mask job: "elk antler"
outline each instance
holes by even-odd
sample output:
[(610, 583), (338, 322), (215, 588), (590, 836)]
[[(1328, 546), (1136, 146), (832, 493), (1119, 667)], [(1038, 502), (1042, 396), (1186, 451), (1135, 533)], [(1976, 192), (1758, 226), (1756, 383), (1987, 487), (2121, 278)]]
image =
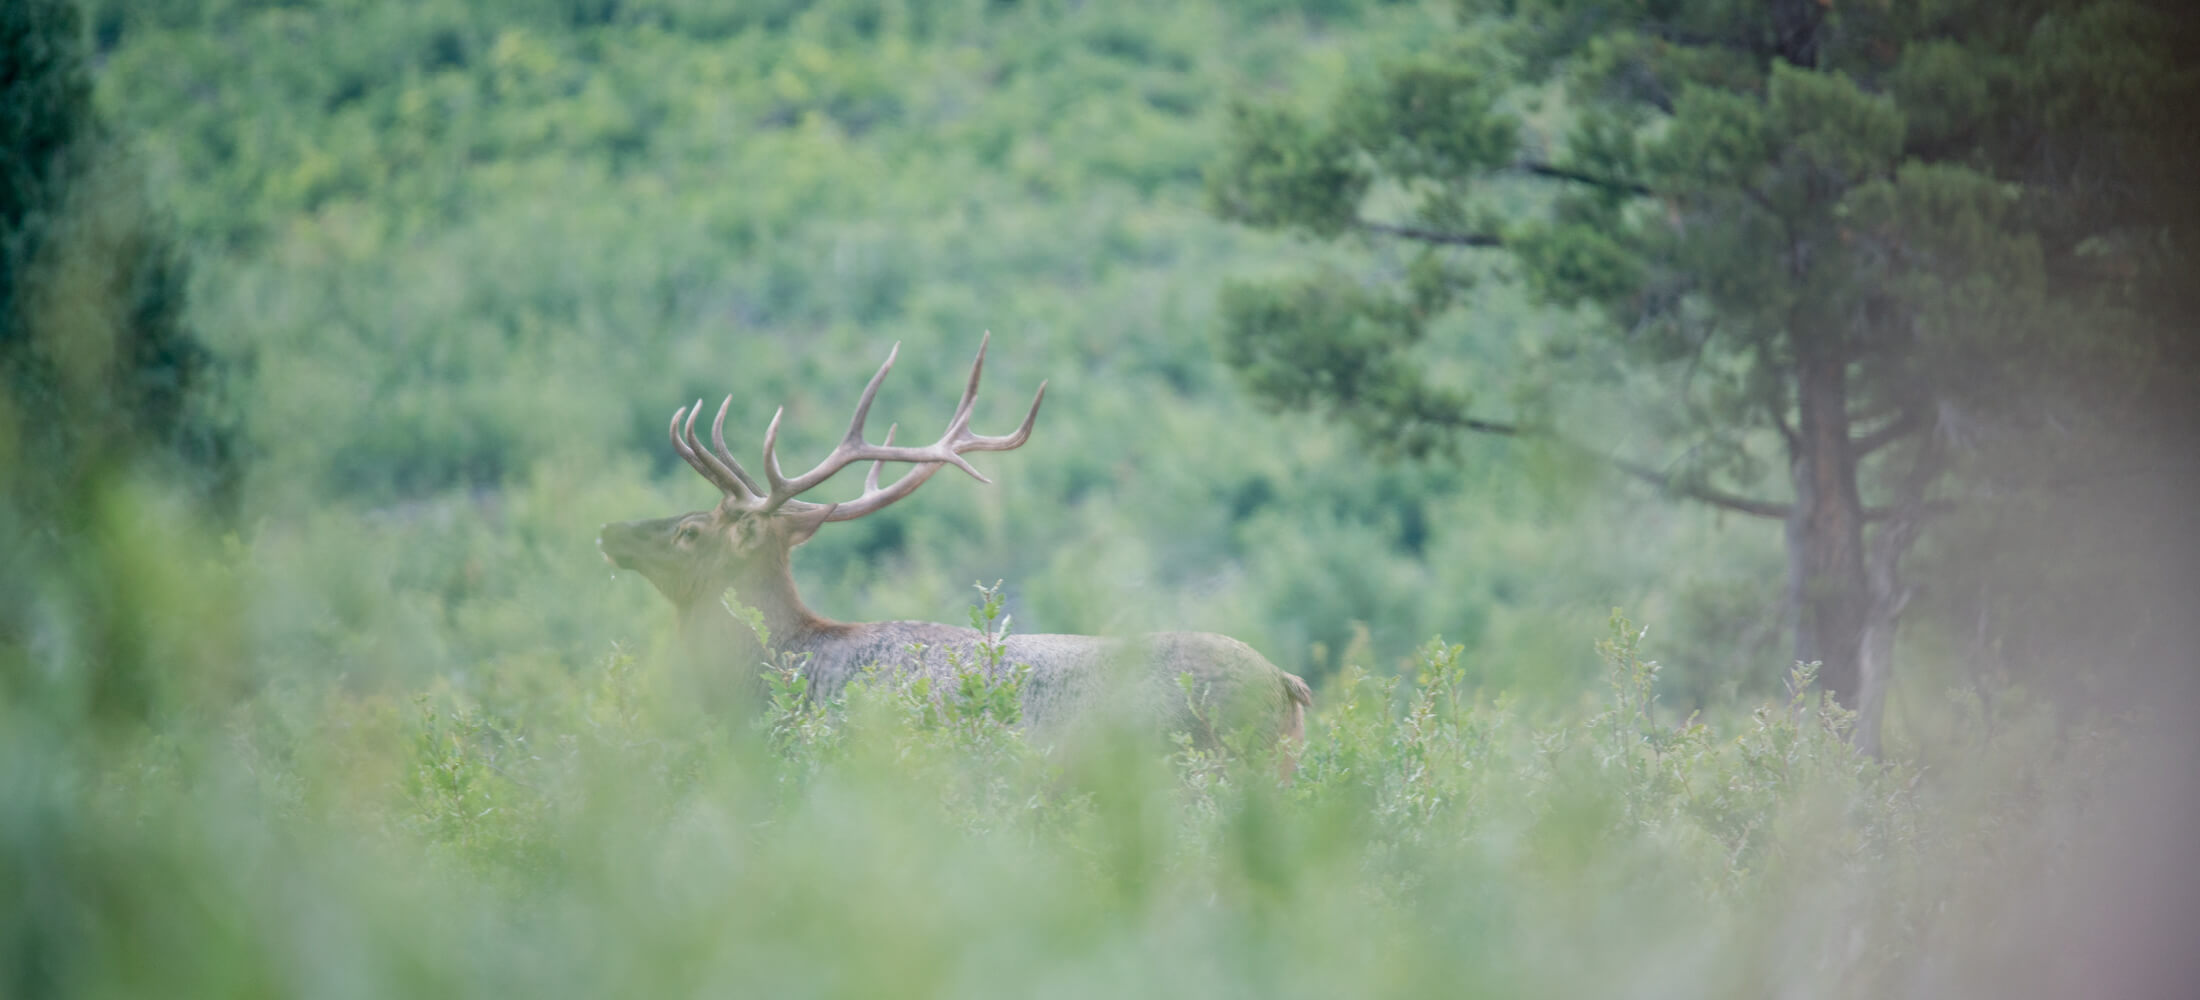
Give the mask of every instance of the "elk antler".
[[(720, 407), (711, 429), (711, 448), (706, 450), (695, 437), (693, 426), (702, 402), (675, 411), (670, 431), (676, 452), (707, 480), (744, 508), (767, 514), (783, 507), (805, 511), (822, 511), (824, 521), (850, 520), (877, 511), (907, 496), (944, 465), (954, 465), (982, 482), (991, 482), (961, 457), (965, 452), (1010, 450), (1024, 444), (1031, 432), (1047, 386), (1043, 380), (1022, 425), (1012, 434), (997, 436), (975, 435), (969, 427), (990, 334), (985, 334), (961, 399), (945, 433), (934, 443), (918, 447), (892, 445), (895, 428), (890, 428), (883, 443), (872, 445), (863, 438), (863, 426), (878, 389), (898, 356), (898, 342), (866, 387), (857, 404), (849, 428), (830, 454), (813, 469), (790, 478), (781, 471), (775, 452), (783, 406), (767, 427), (763, 448), (767, 488), (760, 488), (724, 444), (723, 426), (732, 398), (730, 394)], [(872, 462), (862, 495), (852, 501), (818, 505), (794, 499), (849, 465), (866, 461)], [(878, 476), (884, 462), (907, 462), (916, 466), (887, 487), (879, 487)]]

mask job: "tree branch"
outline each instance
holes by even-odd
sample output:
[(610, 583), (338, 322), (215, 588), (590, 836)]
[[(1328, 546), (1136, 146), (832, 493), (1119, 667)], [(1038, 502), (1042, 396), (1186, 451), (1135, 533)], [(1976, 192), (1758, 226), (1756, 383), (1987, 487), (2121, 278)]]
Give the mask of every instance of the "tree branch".
[(1462, 416), (1449, 417), (1447, 422), (1457, 429), (1516, 438), (1540, 438), (1568, 451), (1597, 461), (1627, 475), (1653, 485), (1668, 496), (1681, 497), (1739, 513), (1772, 519), (1786, 519), (1792, 510), (1791, 505), (1741, 496), (1701, 483), (1681, 481), (1654, 467), (1607, 455), (1545, 429)]
[[(1787, 419), (1786, 412), (1789, 402), (1786, 382), (1775, 379), (1765, 395), (1761, 397), (1767, 418), (1783, 440), (1789, 456), (1795, 456), (1801, 449), (1800, 430)], [(1782, 370), (1774, 356), (1771, 344), (1765, 340), (1758, 340), (1753, 347), (1757, 362), (1762, 370), (1775, 371)]]
[(1648, 196), (1653, 193), (1649, 187), (1638, 183), (1596, 175), (1539, 161), (1522, 161), (1514, 164), (1514, 169), (1536, 176), (1579, 183), (1612, 191), (1638, 196)]
[(1439, 420), (1455, 429), (1500, 436), (1517, 437), (1526, 437), (1538, 432), (1517, 424), (1485, 420), (1461, 415), (1444, 415)]
[(1784, 406), (1774, 406), (1770, 412), (1770, 418), (1774, 426), (1782, 437), (1790, 455), (1800, 450), (1801, 442), (1799, 430), (1787, 420), (1783, 411)]
[(1942, 499), (1912, 503), (1863, 508), (1863, 517), (1868, 524), (1902, 518), (1912, 518), (1920, 520), (1953, 512), (1959, 505), (1953, 500)]
[(1370, 232), (1439, 245), (1496, 248), (1504, 245), (1502, 238), (1491, 234), (1450, 232), (1409, 225), (1400, 225), (1362, 219), (1356, 221), (1359, 227)]
[[(1503, 247), (1505, 242), (1502, 236), (1491, 233), (1457, 232), (1407, 224), (1391, 223), (1359, 218), (1354, 225), (1367, 232), (1436, 245), (1493, 248)], [(1653, 192), (1645, 185), (1604, 177), (1537, 161), (1521, 161), (1513, 168), (1535, 176), (1578, 183), (1635, 196), (1649, 196)]]
[(1690, 499), (1723, 509), (1758, 517), (1785, 520), (1792, 511), (1791, 505), (1746, 497), (1720, 490), (1707, 484), (1678, 481), (1656, 468), (1622, 459), (1599, 455), (1595, 456), (1619, 471), (1655, 486), (1668, 495)]
[(1914, 411), (1907, 410), (1879, 428), (1851, 442), (1852, 453), (1859, 459), (1916, 431), (1920, 424)]
[(1739, 53), (1758, 55), (1763, 55), (1762, 47), (1746, 40), (1725, 37), (1704, 33), (1686, 32), (1665, 24), (1645, 19), (1634, 24), (1633, 29), (1671, 44), (1694, 47), (1716, 47)]
[(1912, 544), (1924, 521), (1954, 508), (1954, 504), (1945, 500), (1927, 500), (1925, 494), (1946, 467), (1945, 445), (1939, 434), (1927, 438), (1897, 487), (1895, 501), (1886, 507), (1865, 510), (1866, 521), (1886, 521), (1867, 554), (1872, 573), (1885, 576), (1884, 582), (1874, 579), (1875, 588), (1893, 594), (1896, 565)]

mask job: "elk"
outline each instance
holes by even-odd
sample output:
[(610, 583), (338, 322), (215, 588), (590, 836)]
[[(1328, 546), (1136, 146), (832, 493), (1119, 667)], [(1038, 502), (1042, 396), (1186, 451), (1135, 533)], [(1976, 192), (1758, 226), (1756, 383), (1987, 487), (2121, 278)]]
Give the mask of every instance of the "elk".
[[(765, 429), (761, 483), (734, 458), (723, 439), (730, 394), (716, 412), (707, 449), (695, 436), (701, 401), (675, 410), (669, 429), (674, 452), (723, 495), (713, 508), (664, 518), (606, 524), (598, 537), (599, 550), (617, 567), (639, 573), (675, 605), (682, 647), (696, 661), (756, 672), (768, 656), (792, 657), (814, 697), (831, 697), (865, 671), (946, 679), (954, 669), (979, 663), (980, 631), (914, 620), (850, 624), (821, 617), (804, 604), (791, 576), (791, 553), (826, 523), (866, 517), (908, 496), (946, 465), (956, 467), (982, 483), (991, 482), (964, 459), (965, 453), (1014, 450), (1028, 440), (1046, 391), (1043, 381), (1021, 426), (1009, 435), (974, 434), (969, 427), (990, 334), (980, 346), (961, 399), (943, 435), (927, 446), (897, 446), (891, 427), (880, 445), (867, 442), (863, 427), (875, 396), (898, 356), (897, 343), (859, 397), (846, 433), (821, 463), (797, 476), (784, 475), (775, 453), (784, 406)], [(1080, 635), (1010, 634), (1001, 664), (1030, 668), (1021, 693), (1022, 721), (1032, 731), (1055, 731), (1113, 706), (1129, 705), (1140, 722), (1214, 746), (1227, 734), (1250, 734), (1257, 740), (1282, 743), (1285, 771), (1304, 736), (1304, 714), (1312, 699), (1307, 685), (1240, 641), (1210, 632), (1168, 632), (1121, 638)], [(797, 499), (852, 464), (871, 462), (861, 494), (853, 500), (821, 503)], [(751, 626), (737, 619), (725, 601), (731, 598), (759, 613), (772, 649), (762, 649)], [(880, 486), (880, 472), (889, 462), (909, 465), (890, 485)]]

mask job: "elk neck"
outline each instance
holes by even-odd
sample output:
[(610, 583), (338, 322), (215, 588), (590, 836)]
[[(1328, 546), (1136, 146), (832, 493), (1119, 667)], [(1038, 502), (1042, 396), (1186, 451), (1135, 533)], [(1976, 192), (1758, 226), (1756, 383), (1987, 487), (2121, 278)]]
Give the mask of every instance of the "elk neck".
[(703, 593), (680, 609), (681, 630), (698, 649), (760, 651), (749, 624), (736, 618), (726, 607), (727, 599), (759, 612), (773, 645), (781, 650), (802, 651), (815, 637), (848, 627), (815, 614), (801, 599), (791, 574), (791, 549), (779, 549), (765, 553), (747, 565), (739, 567), (726, 579), (727, 593)]

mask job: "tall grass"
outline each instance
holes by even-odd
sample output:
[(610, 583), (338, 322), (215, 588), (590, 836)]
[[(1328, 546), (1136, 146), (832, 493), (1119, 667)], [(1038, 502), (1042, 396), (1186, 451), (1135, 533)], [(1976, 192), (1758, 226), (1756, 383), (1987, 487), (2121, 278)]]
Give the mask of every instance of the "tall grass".
[[(1323, 694), (1294, 778), (1280, 781), (1271, 762), (1109, 732), (1043, 746), (1015, 727), (1013, 664), (974, 663), (958, 685), (858, 684), (829, 704), (807, 698), (797, 673), (760, 664), (744, 695), (704, 700), (685, 668), (621, 649), (579, 674), (520, 660), (484, 665), (465, 681), (377, 687), (283, 676), (245, 686), (182, 677), (139, 717), (98, 721), (37, 684), (10, 688), (0, 758), (0, 880), (10, 898), (0, 976), (12, 995), (159, 996), (1869, 996), (2082, 990), (2093, 958), (2041, 947), (2043, 907), (2094, 854), (2088, 829), (2125, 795), (2112, 777), (2147, 755), (2113, 728), (2056, 725), (2023, 706), (1958, 713), (1931, 769), (1859, 757), (1843, 738), (1850, 716), (1811, 692), (1802, 670), (1792, 697), (1708, 720), (1672, 718), (1657, 706), (1657, 664), (1642, 659), (1643, 628), (1615, 614), (1600, 652), (1606, 689), (1571, 709), (1530, 708), (1480, 693), (1465, 649), (1432, 640), (1402, 678), (1348, 666)], [(156, 605), (236, 572), (215, 552), (149, 585)], [(170, 621), (147, 648), (189, 654), (196, 632)], [(997, 590), (972, 610), (978, 625), (1006, 629)]]

